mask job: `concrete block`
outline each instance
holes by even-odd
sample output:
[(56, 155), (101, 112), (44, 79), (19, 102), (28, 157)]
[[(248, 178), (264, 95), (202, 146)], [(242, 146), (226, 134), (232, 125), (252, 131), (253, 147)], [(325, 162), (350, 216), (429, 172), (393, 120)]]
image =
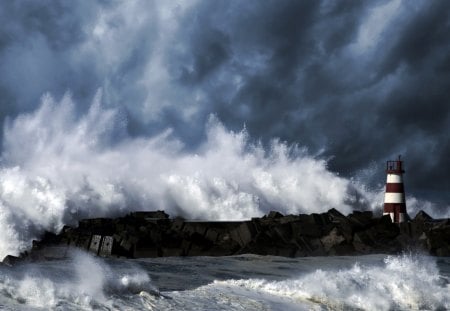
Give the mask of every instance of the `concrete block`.
[(172, 223), (171, 228), (171, 230), (178, 232), (182, 231), (183, 229), (184, 224), (184, 220), (180, 218), (175, 218)]
[(292, 228), (290, 223), (285, 223), (287, 224), (280, 224), (273, 227), (272, 230), (275, 231), (276, 235), (280, 238), (281, 238), (283, 242), (288, 243), (291, 241), (292, 237)]
[(205, 235), (205, 238), (214, 243), (216, 242), (219, 235), (219, 233), (216, 229), (212, 228), (208, 229)]
[(337, 228), (334, 228), (329, 234), (321, 238), (320, 240), (326, 252), (330, 251), (330, 250), (333, 246), (338, 245), (345, 241), (346, 240), (342, 234), (341, 234)]
[(279, 218), (283, 217), (283, 215), (277, 211), (270, 211), (268, 215), (267, 214), (267, 218), (273, 218), (271, 219)]
[(91, 239), (91, 241), (89, 247), (89, 251), (97, 255), (98, 253), (102, 237), (99, 235), (93, 235)]
[(102, 240), (100, 249), (99, 254), (99, 255), (104, 257), (111, 256), (112, 252), (113, 242), (114, 240), (112, 236), (104, 236)]

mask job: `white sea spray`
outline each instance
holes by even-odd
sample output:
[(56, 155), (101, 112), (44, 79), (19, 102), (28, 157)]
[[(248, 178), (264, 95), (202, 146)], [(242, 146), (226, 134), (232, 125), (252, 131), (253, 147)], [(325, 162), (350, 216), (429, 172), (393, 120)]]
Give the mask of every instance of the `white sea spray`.
[(443, 285), (435, 261), (428, 257), (404, 255), (402, 256), (387, 256), (382, 266), (364, 266), (357, 263), (351, 269), (331, 270), (325, 270), (319, 269), (311, 273), (287, 280), (279, 281), (271, 281), (263, 279), (250, 279), (217, 281), (207, 286), (230, 287), (237, 287), (263, 294), (268, 294), (296, 301), (311, 302), (335, 310), (346, 310), (350, 309), (363, 310), (435, 310), (439, 309), (446, 310), (450, 308), (450, 284)]
[(173, 216), (180, 215), (188, 218), (229, 220), (246, 219), (262, 215), (272, 209), (285, 213), (300, 213), (323, 212), (334, 207), (344, 213), (350, 212), (353, 206), (372, 208), (380, 205), (381, 195), (367, 191), (360, 185), (328, 171), (325, 161), (308, 155), (307, 150), (274, 139), (267, 151), (260, 143), (251, 141), (245, 129), (239, 132), (229, 131), (212, 115), (207, 123), (205, 142), (193, 150), (188, 148), (173, 136), (170, 129), (151, 137), (129, 137), (126, 131), (126, 119), (118, 110), (102, 108), (100, 92), (87, 113), (77, 117), (74, 110), (74, 103), (68, 94), (59, 103), (49, 95), (44, 96), (40, 108), (33, 112), (21, 115), (7, 122), (4, 129), (4, 142), (0, 173), (0, 258), (9, 254), (16, 255), (30, 247), (31, 240), (37, 238), (45, 230), (57, 232), (65, 224), (75, 224), (80, 218), (122, 215), (133, 210), (148, 210), (163, 209)]

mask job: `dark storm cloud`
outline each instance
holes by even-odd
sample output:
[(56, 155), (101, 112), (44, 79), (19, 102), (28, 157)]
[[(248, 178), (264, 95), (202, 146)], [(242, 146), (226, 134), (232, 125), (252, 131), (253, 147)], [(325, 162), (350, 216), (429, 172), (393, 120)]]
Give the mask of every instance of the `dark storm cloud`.
[[(371, 28), (384, 23), (384, 15), (395, 9), (393, 2), (370, 3), (364, 6), (355, 2), (281, 2), (258, 4), (249, 8), (231, 4), (225, 7), (207, 4), (205, 9), (194, 11), (197, 28), (192, 31), (196, 36), (194, 49), (206, 53), (210, 38), (206, 34), (203, 43), (197, 38), (203, 34), (202, 28), (219, 28), (224, 45), (230, 45), (231, 55), (228, 63), (216, 62), (222, 68), (210, 74), (207, 87), (213, 109), (225, 123), (236, 128), (245, 123), (253, 136), (269, 138), (276, 136), (291, 142), (306, 144), (313, 152), (325, 148), (324, 156), (331, 156), (330, 168), (347, 176), (352, 176), (376, 163), (380, 165), (379, 173), (372, 177), (372, 183), (383, 182), (383, 161), (402, 153), (407, 162), (409, 190), (423, 195), (428, 190), (434, 195), (439, 192), (442, 200), (449, 200), (450, 187), (446, 172), (450, 171), (448, 143), (449, 139), (449, 47), (450, 37), (448, 5), (444, 2), (420, 3), (419, 7), (406, 3), (402, 4), (383, 30), (367, 43), (359, 44), (365, 30), (370, 36)], [(227, 94), (222, 96), (221, 91), (230, 82), (213, 84), (225, 72), (231, 81), (235, 76), (241, 82)], [(368, 25), (369, 18), (379, 10), (379, 19)], [(207, 55), (192, 53), (195, 57), (203, 58)]]
[[(449, 157), (450, 110), (448, 102), (450, 85), (450, 40), (449, 5), (443, 1), (404, 2), (376, 1), (367, 2), (357, 1), (201, 1), (190, 5), (162, 2), (42, 2), (24, 1), (1, 3), (0, 14), (3, 26), (0, 30), (0, 116), (12, 115), (35, 108), (42, 94), (48, 91), (59, 96), (68, 90), (72, 92), (81, 110), (85, 109), (96, 91), (102, 87), (106, 104), (121, 106), (128, 115), (130, 132), (135, 135), (146, 134), (171, 126), (177, 135), (190, 146), (202, 142), (207, 115), (214, 112), (230, 129), (241, 129), (245, 123), (251, 136), (266, 142), (273, 137), (307, 146), (311, 152), (330, 159), (329, 168), (346, 176), (365, 175), (370, 186), (383, 182), (383, 162), (401, 153), (406, 160), (408, 191), (429, 199), (449, 202), (450, 188), (447, 174), (450, 170)], [(364, 174), (376, 164), (376, 170), (370, 174)]]

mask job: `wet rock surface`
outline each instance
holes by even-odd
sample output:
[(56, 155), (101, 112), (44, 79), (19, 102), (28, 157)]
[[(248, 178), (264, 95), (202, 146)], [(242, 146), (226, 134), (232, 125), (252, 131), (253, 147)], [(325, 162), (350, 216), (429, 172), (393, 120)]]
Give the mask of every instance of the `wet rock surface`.
[(245, 221), (196, 221), (179, 218), (170, 218), (164, 211), (144, 212), (135, 212), (122, 217), (113, 219), (105, 218), (87, 219), (80, 221), (78, 227), (65, 226), (59, 234), (45, 233), (40, 241), (33, 241), (32, 249), (18, 257), (8, 256), (3, 259), (4, 264), (12, 265), (24, 260), (45, 260), (63, 258), (71, 248), (81, 248), (99, 256), (134, 258), (176, 256), (222, 256), (244, 254), (272, 255), (289, 257), (347, 255), (358, 255), (374, 253), (385, 253), (394, 254), (406, 251), (423, 251), (435, 256), (450, 256), (450, 219), (434, 219), (421, 210), (412, 220), (401, 224), (393, 224), (389, 216), (375, 217), (371, 211), (356, 211), (346, 216), (333, 208), (325, 213), (305, 215), (284, 215), (274, 211), (265, 216)]

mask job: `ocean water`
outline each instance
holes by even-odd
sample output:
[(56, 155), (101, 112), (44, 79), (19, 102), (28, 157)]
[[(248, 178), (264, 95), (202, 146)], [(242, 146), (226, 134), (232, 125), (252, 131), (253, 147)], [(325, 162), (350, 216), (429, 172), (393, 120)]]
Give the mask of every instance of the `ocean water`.
[(188, 258), (172, 257), (134, 260), (98, 258), (80, 251), (73, 251), (67, 259), (23, 264), (12, 267), (0, 266), (0, 309), (5, 310), (284, 310), (450, 310), (450, 258), (436, 258), (420, 255), (389, 256), (385, 255), (291, 258), (249, 255), (226, 257), (192, 257)]

